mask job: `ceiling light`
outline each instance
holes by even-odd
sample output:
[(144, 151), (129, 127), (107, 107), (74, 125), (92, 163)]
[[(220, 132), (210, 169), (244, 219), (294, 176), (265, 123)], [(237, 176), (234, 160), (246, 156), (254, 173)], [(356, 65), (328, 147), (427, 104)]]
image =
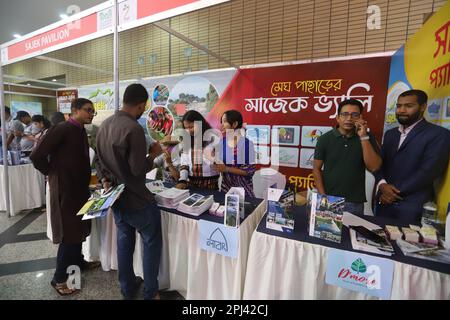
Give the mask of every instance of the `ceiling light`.
[(56, 82), (58, 80), (56, 79), (52, 79), (53, 82)]
[(31, 86), (31, 84), (29, 83), (27, 83), (27, 86)]

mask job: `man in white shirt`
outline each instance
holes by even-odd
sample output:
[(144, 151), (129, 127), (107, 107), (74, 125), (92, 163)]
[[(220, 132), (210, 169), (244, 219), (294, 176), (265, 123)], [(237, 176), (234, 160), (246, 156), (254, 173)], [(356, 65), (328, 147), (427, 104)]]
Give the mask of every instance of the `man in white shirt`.
[(21, 150), (21, 141), (24, 134), (25, 129), (25, 125), (29, 125), (31, 122), (31, 118), (28, 112), (24, 111), (18, 111), (15, 119), (10, 122), (7, 128), (8, 132), (8, 146), (10, 150)]

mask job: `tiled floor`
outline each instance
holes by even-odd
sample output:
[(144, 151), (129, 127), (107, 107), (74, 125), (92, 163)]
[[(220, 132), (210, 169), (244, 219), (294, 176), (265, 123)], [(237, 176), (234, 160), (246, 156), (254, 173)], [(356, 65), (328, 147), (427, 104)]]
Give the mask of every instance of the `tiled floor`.
[[(122, 299), (116, 271), (105, 272), (100, 268), (82, 273), (81, 283), (82, 290), (78, 293), (68, 297), (59, 296), (50, 284), (55, 269), (57, 249), (59, 247), (46, 238), (46, 227), (47, 221), (45, 211), (39, 210), (24, 212), (9, 219), (4, 212), (0, 212), (0, 300), (61, 300), (117, 300)], [(161, 298), (167, 300), (175, 300), (184, 299), (175, 291), (169, 292), (162, 291)], [(143, 291), (137, 298), (143, 299)]]

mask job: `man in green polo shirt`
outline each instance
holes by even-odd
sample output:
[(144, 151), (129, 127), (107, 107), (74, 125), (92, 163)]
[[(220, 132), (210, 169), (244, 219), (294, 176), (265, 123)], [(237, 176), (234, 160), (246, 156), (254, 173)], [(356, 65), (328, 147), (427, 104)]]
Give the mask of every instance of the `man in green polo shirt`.
[(315, 149), (313, 171), (315, 184), (319, 193), (328, 195), (344, 197), (346, 201), (344, 210), (357, 215), (363, 215), (364, 211), (365, 194), (365, 170), (373, 172), (379, 169), (382, 162), (379, 152), (378, 144), (372, 134), (367, 131), (367, 122), (362, 118), (363, 106), (359, 100), (353, 99), (349, 99), (339, 103), (337, 120), (338, 126), (332, 130), (326, 133), (319, 138)]

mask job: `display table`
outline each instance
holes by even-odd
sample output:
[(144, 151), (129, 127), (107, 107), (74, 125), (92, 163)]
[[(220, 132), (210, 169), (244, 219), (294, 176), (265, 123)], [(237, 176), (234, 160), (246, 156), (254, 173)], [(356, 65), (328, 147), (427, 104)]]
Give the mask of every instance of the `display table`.
[[(308, 236), (306, 228), (307, 224), (307, 215), (304, 207), (296, 208), (295, 217), (295, 231), (292, 235), (265, 228), (265, 216), (251, 238), (243, 299), (378, 299), (378, 298), (342, 288), (326, 284), (325, 279), (328, 252), (330, 248), (334, 248), (349, 251), (361, 252), (370, 255), (370, 253), (353, 250), (350, 241), (349, 230), (343, 226), (342, 242), (340, 244)], [(395, 261), (391, 295), (391, 299), (450, 299), (450, 266), (443, 264), (404, 256), (397, 246), (393, 243), (396, 254), (390, 257), (375, 255)], [(381, 226), (388, 224), (395, 224), (392, 220), (373, 217), (363, 217), (366, 219)]]
[[(265, 205), (262, 199), (246, 199), (246, 217), (239, 227), (239, 251), (237, 260), (200, 249), (198, 242), (198, 223), (200, 219), (219, 223), (223, 223), (223, 218), (216, 217), (206, 213), (198, 217), (184, 214), (172, 209), (161, 208), (161, 217), (163, 244), (159, 278), (160, 289), (176, 290), (187, 299), (242, 299), (247, 264), (248, 248), (252, 234), (265, 211)], [(83, 245), (83, 253), (86, 259), (94, 260), (99, 258), (105, 271), (117, 269), (117, 257), (116, 230), (113, 214), (109, 213), (106, 217), (92, 220), (92, 228), (91, 235)], [(133, 264), (136, 275), (143, 276), (142, 263), (142, 244), (138, 235), (136, 245)], [(213, 194), (216, 202), (224, 203), (224, 193), (200, 191), (204, 194)], [(189, 193), (199, 193), (199, 189)]]
[[(24, 210), (38, 208), (45, 204), (45, 177), (39, 171), (34, 168), (32, 164), (24, 164), (26, 165), (8, 166), (10, 198), (10, 203), (11, 215), (13, 216)], [(0, 167), (0, 211), (6, 211), (6, 206), (3, 186), (4, 176), (4, 169), (2, 164)]]

